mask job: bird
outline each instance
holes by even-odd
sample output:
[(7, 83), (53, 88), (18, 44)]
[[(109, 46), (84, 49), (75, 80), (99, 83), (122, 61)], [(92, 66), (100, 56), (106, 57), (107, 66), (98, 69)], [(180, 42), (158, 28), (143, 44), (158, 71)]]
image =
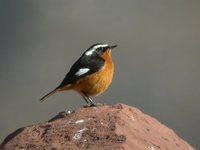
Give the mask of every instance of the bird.
[(81, 56), (72, 66), (59, 86), (41, 98), (40, 101), (43, 101), (48, 97), (54, 94), (55, 93), (62, 91), (73, 90), (79, 93), (83, 98), (86, 102), (88, 106), (96, 106), (96, 105), (90, 97), (93, 96), (97, 96), (101, 94), (108, 88), (111, 83), (113, 79), (114, 69), (114, 64), (111, 55), (111, 50), (117, 47), (118, 45), (109, 46), (108, 44), (102, 43), (98, 43), (89, 47)]

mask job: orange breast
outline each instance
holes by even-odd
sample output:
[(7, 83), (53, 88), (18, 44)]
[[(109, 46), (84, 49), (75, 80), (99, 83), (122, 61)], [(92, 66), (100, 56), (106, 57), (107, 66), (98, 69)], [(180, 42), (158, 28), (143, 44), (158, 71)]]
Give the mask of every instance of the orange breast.
[(106, 61), (104, 66), (101, 70), (96, 73), (89, 75), (80, 79), (71, 85), (70, 89), (72, 89), (80, 93), (84, 93), (88, 95), (89, 96), (95, 96), (100, 94), (106, 90), (111, 83), (113, 78), (114, 68), (114, 66), (111, 57), (111, 51), (108, 49), (102, 56)]

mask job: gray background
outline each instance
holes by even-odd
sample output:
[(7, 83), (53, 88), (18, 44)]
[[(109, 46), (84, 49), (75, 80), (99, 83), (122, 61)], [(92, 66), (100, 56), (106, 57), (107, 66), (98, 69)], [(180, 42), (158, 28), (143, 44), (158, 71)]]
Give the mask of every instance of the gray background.
[(62, 80), (70, 67), (81, 54), (91, 45), (98, 42), (104, 42), (110, 44), (119, 44), (118, 48), (113, 50), (113, 58), (116, 66), (114, 79), (112, 84), (106, 92), (99, 97), (93, 98), (97, 102), (104, 102), (108, 104), (123, 103), (137, 107), (146, 113), (156, 118), (163, 123), (174, 130), (180, 136), (186, 140), (193, 146), (200, 149), (200, 142), (199, 138), (200, 128), (200, 79), (200, 10), (200, 0), (124, 0), (110, 0), (106, 1), (88, 0), (79, 0), (73, 1), (61, 0), (57, 1), (53, 0), (0, 0), (0, 94), (0, 143), (8, 134), (21, 127), (40, 122), (51, 118), (60, 111), (68, 110), (72, 110), (84, 104), (84, 102), (79, 95), (74, 92), (65, 92), (57, 94), (51, 97), (45, 103), (41, 103), (37, 100), (45, 94), (57, 86)]

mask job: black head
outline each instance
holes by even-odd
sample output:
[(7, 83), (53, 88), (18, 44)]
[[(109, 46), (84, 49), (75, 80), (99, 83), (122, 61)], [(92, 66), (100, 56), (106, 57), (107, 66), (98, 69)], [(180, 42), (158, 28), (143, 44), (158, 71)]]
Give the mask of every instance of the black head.
[(98, 43), (93, 45), (87, 50), (86, 49), (85, 55), (89, 56), (95, 54), (101, 54), (99, 55), (103, 54), (106, 50), (110, 50), (118, 46), (116, 45), (110, 46), (107, 44), (102, 43)]

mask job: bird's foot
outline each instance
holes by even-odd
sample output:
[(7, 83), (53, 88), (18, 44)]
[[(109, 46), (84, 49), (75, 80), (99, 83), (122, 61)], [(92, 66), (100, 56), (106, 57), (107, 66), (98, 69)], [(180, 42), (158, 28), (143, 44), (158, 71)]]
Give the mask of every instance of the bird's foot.
[(95, 107), (97, 105), (93, 103), (89, 103), (82, 106), (85, 108), (90, 107)]
[(82, 106), (86, 108), (89, 107), (93, 107), (104, 106), (106, 104), (102, 103), (95, 103), (97, 104), (93, 103), (89, 103), (85, 105)]

